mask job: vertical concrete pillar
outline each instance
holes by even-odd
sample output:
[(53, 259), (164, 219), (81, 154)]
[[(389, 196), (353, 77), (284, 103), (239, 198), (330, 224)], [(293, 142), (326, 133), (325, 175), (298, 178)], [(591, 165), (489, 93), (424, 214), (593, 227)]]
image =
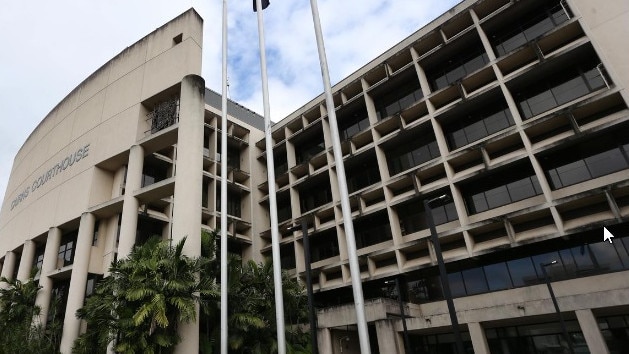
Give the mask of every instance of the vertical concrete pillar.
[(72, 270), (67, 302), (60, 348), (60, 353), (71, 353), (74, 340), (78, 337), (80, 330), (80, 321), (76, 316), (76, 311), (83, 305), (87, 280), (92, 241), (94, 232), (95, 222), (95, 216), (90, 213), (82, 213), (75, 251), (74, 261), (72, 266)]
[(16, 261), (16, 257), (17, 259), (15, 252), (11, 251), (7, 251), (5, 255), (1, 276), (11, 280), (15, 271)]
[[(11, 251), (7, 251), (5, 255), (4, 262), (1, 274), (1, 276), (9, 280), (13, 279), (13, 275), (15, 270), (16, 256), (15, 252)], [(2, 282), (0, 285), (1, 288), (5, 288), (8, 287), (6, 283)]]
[(389, 320), (380, 320), (375, 322), (379, 352), (382, 353), (399, 353), (404, 354), (405, 352), (404, 345), (397, 340), (398, 336), (395, 330), (393, 325), (393, 321)]
[(490, 354), (489, 346), (488, 345), (484, 330), (479, 322), (475, 322), (468, 323), (468, 328), (470, 335), (474, 351), (475, 354)]
[[(187, 75), (181, 82), (179, 127), (178, 134), (177, 153), (172, 228), (172, 238), (174, 244), (186, 236), (186, 242), (182, 253), (192, 257), (200, 257), (201, 239), (201, 221), (203, 152), (204, 95), (205, 91), (204, 79), (196, 75)], [(176, 348), (176, 353), (198, 353), (199, 316), (197, 315), (196, 320), (190, 323), (179, 325), (179, 333), (183, 341)], [(226, 158), (221, 162), (226, 164)], [(197, 314), (199, 309), (197, 304)]]
[(54, 227), (49, 229), (48, 235), (45, 248), (41, 274), (39, 281), (41, 288), (37, 296), (36, 305), (41, 308), (39, 322), (45, 326), (51, 299), (53, 285), (53, 281), (49, 276), (56, 268), (59, 249), (62, 234), (61, 229)]
[(322, 353), (334, 353), (333, 349), (332, 338), (331, 333), (329, 328), (319, 328), (318, 333), (318, 342), (319, 352)]
[(585, 310), (579, 310), (575, 311), (578, 321), (590, 352), (593, 353), (610, 354), (602, 334), (599, 329), (598, 324), (591, 310), (586, 308)]
[(127, 257), (131, 251), (135, 243), (138, 218), (139, 201), (132, 193), (141, 188), (142, 174), (144, 158), (144, 150), (142, 146), (133, 145), (130, 150), (124, 198), (120, 233), (118, 245), (118, 259), (122, 259)]
[(36, 247), (36, 243), (31, 240), (27, 240), (24, 244), (22, 255), (19, 266), (17, 276), (17, 280), (24, 281), (28, 280), (32, 269)]

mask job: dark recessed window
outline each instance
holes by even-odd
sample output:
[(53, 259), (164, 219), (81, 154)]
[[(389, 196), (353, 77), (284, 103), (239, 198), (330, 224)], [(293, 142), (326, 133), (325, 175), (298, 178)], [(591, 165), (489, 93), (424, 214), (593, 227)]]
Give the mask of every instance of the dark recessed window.
[(378, 120), (381, 120), (399, 113), (419, 101), (423, 96), (417, 76), (414, 70), (412, 70), (391, 79), (380, 88), (378, 88), (378, 92), (372, 93), (377, 112)]
[(535, 7), (534, 10), (518, 18), (513, 18), (500, 29), (489, 31), (488, 36), (493, 39), (491, 41), (499, 57), (512, 51), (541, 36), (569, 20), (569, 18), (563, 7), (555, 2), (550, 2), (541, 5), (546, 5), (546, 8)]
[(92, 242), (92, 246), (96, 246), (98, 242), (99, 237), (100, 221), (98, 220), (95, 222), (94, 229)]
[(556, 107), (562, 105), (606, 86), (605, 80), (598, 68), (589, 66), (589, 68), (568, 68), (555, 74), (544, 81), (538, 81), (533, 85), (516, 94), (519, 98), (520, 112), (525, 120)]
[(45, 245), (37, 245), (34, 258), (33, 267), (41, 271), (41, 270), (43, 266), (43, 262), (45, 250)]
[(557, 189), (606, 175), (629, 168), (629, 129), (624, 129), (619, 132), (608, 134), (558, 150), (540, 157), (540, 162), (546, 173), (552, 188)]
[(300, 203), (301, 212), (302, 214), (311, 210), (331, 202), (332, 198), (331, 188), (329, 182), (330, 181), (322, 181), (316, 184), (305, 186), (299, 191)]
[(452, 119), (450, 123), (444, 124), (444, 132), (447, 138), (449, 146), (453, 150), (484, 138), (495, 133), (505, 129), (515, 124), (513, 118), (509, 109), (504, 102), (500, 103), (496, 103), (488, 104), (475, 111), (470, 111), (466, 112), (466, 116), (456, 117), (456, 119)]
[(63, 235), (61, 241), (59, 248), (58, 254), (58, 258), (60, 262), (58, 265), (65, 266), (73, 264), (73, 260), (75, 255), (75, 251), (78, 232), (74, 231)]
[(513, 167), (472, 182), (468, 182), (463, 188), (465, 198), (470, 214), (478, 213), (542, 194), (541, 187), (531, 167), (529, 166), (511, 166)]
[(177, 36), (173, 37), (173, 44), (176, 45), (182, 42), (183, 37), (183, 33), (178, 34)]
[(296, 266), (296, 262), (294, 248), (293, 243), (288, 244), (280, 246), (281, 269), (294, 269)]
[(311, 259), (311, 262), (316, 262), (325, 259), (334, 257), (339, 255), (338, 239), (335, 230), (329, 230), (331, 231), (326, 231), (309, 235)]
[(401, 142), (394, 147), (386, 152), (389, 171), (391, 176), (424, 163), (440, 156), (440, 153), (434, 136), (431, 132), (429, 136), (421, 136), (421, 134), (417, 134), (416, 138), (410, 141)]

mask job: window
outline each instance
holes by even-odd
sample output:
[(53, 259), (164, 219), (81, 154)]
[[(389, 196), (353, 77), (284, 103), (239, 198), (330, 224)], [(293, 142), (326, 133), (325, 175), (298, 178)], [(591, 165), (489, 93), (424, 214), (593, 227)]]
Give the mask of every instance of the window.
[[(502, 354), (533, 353), (561, 353), (568, 352), (568, 345), (563, 337), (562, 331), (559, 322), (550, 322), (546, 323), (541, 323), (507, 327), (491, 328), (486, 329), (486, 334), (487, 340), (491, 353)], [(565, 324), (573, 346), (575, 353), (590, 353), (577, 320), (566, 320)]]
[(471, 295), (488, 292), (488, 287), (487, 280), (486, 276), (482, 267), (478, 267), (470, 269), (464, 270), (461, 273), (465, 284), (466, 294)]
[(332, 195), (330, 186), (329, 181), (322, 181), (313, 185), (303, 186), (299, 193), (300, 201), (300, 206), (302, 214), (326, 204), (332, 202)]
[(597, 318), (598, 326), (606, 342), (610, 354), (619, 354), (624, 353), (629, 346), (629, 314), (620, 314), (612, 316), (603, 316)]
[(312, 234), (309, 234), (310, 248), (311, 258), (311, 262), (316, 262), (325, 259), (334, 257), (339, 255), (338, 241), (336, 233), (333, 231), (324, 231), (324, 232)]
[(494, 102), (483, 106), (480, 110), (470, 112), (466, 112), (467, 117), (458, 117), (450, 123), (444, 125), (444, 132), (446, 136), (451, 150), (464, 146), (505, 129), (515, 124), (510, 111), (505, 102)]
[(274, 150), (274, 166), (275, 176), (279, 176), (288, 171), (288, 165), (286, 151), (283, 149), (278, 152), (277, 150)]
[(386, 152), (389, 171), (391, 175), (394, 175), (424, 163), (440, 156), (440, 153), (435, 139), (431, 132), (428, 136), (419, 133), (415, 134), (415, 138), (409, 141), (405, 141), (401, 142)]
[(325, 147), (324, 139), (322, 132), (319, 131), (306, 138), (306, 140), (295, 143), (295, 150), (296, 160), (297, 164), (306, 163), (314, 156), (318, 155), (322, 151), (324, 151)]
[(168, 178), (168, 172), (167, 167), (163, 164), (157, 163), (153, 163), (158, 159), (151, 158), (147, 158), (143, 167), (143, 170), (141, 186), (144, 187), (148, 186)]
[(37, 269), (38, 269), (38, 273), (39, 275), (43, 266), (43, 263), (45, 251), (45, 245), (37, 245), (35, 253), (33, 267)]
[(591, 140), (572, 145), (541, 157), (540, 161), (553, 189), (558, 189), (629, 168), (629, 132), (629, 128), (618, 132), (609, 133)]
[(237, 150), (228, 148), (227, 151), (227, 165), (228, 169), (232, 169), (239, 170), (240, 168), (240, 152)]
[[(504, 251), (493, 252), (474, 259), (468, 259), (447, 263), (449, 284), (454, 298), (546, 283), (540, 265), (558, 261), (554, 264), (545, 268), (550, 281), (571, 279), (625, 270), (629, 269), (629, 236), (624, 232), (616, 230), (626, 230), (627, 223), (617, 226), (614, 232), (617, 238), (612, 244), (600, 242), (600, 228), (573, 235), (569, 241), (558, 239), (518, 247)], [(431, 267), (407, 274), (410, 301), (417, 303), (443, 300), (439, 278), (436, 267)]]
[(296, 262), (294, 248), (293, 243), (288, 244), (280, 246), (281, 269), (294, 269), (296, 266)]
[(471, 73), (483, 67), (489, 63), (489, 59), (479, 42), (479, 46), (475, 48), (473, 47), (464, 49), (458, 53), (465, 53), (464, 56), (456, 56), (449, 60), (444, 60), (438, 68), (431, 70), (432, 77), (431, 82), (434, 91), (438, 90), (451, 85)]
[(359, 190), (376, 183), (381, 181), (379, 170), (377, 164), (368, 165), (366, 164), (362, 164), (359, 169), (355, 167), (348, 171), (346, 176), (347, 180), (347, 184), (349, 193), (351, 193)]
[(373, 94), (377, 115), (379, 120), (392, 116), (402, 111), (411, 106), (416, 102), (420, 100), (423, 96), (417, 76), (414, 70), (409, 71), (393, 78), (382, 87), (378, 89), (378, 92)]
[(285, 194), (283, 195), (278, 195), (277, 202), (277, 212), (278, 222), (282, 222), (291, 218), (292, 216), (292, 212), (290, 199), (290, 195)]
[[(410, 334), (410, 338), (411, 346), (416, 353), (435, 354), (456, 354), (457, 352), (455, 339), (453, 333), (443, 333), (439, 334), (431, 334), (421, 335)], [(469, 332), (465, 331), (460, 332), (462, 338), (463, 346), (466, 353), (473, 353), (474, 351)]]
[(162, 238), (164, 226), (163, 222), (151, 218), (140, 214), (138, 218), (136, 233), (135, 244), (138, 245), (142, 245), (151, 238)]
[(150, 122), (150, 132), (155, 133), (170, 126), (174, 124), (178, 121), (179, 115), (179, 100), (176, 98), (174, 98), (169, 100), (163, 101), (155, 105), (152, 110), (148, 115), (148, 119)]
[(391, 240), (392, 238), (388, 216), (385, 211), (384, 213), (379, 213), (375, 215), (371, 215), (356, 219), (354, 226), (355, 228), (355, 236), (357, 249), (370, 246), (379, 243)]
[(511, 275), (512, 280), (515, 287), (520, 287), (528, 285), (535, 284), (538, 282), (538, 277), (533, 263), (531, 258), (527, 257), (513, 260), (507, 262), (507, 266)]
[(596, 68), (588, 68), (584, 70), (580, 68), (573, 68), (565, 70), (548, 78), (546, 82), (538, 81), (530, 87), (516, 95), (523, 97), (519, 100), (520, 112), (525, 120), (558, 106), (562, 105), (603, 87), (606, 85), (600, 71)]
[(343, 111), (339, 111), (337, 114), (339, 136), (341, 140), (349, 139), (360, 132), (368, 129), (370, 124), (367, 112), (364, 107), (360, 107), (352, 112)]
[(504, 55), (545, 34), (565, 22), (569, 19), (567, 14), (560, 5), (555, 2), (558, 5), (549, 4), (546, 9), (535, 7), (535, 10), (524, 16), (518, 19), (512, 19), (501, 29), (488, 33), (490, 38), (494, 38), (492, 42), (499, 57)]
[[(241, 198), (239, 194), (235, 192), (228, 190), (227, 197), (227, 214), (236, 217), (241, 217)], [(216, 194), (217, 196), (216, 203), (217, 207), (217, 211), (221, 212), (221, 192), (219, 187)]]
[(92, 246), (96, 246), (98, 242), (100, 225), (100, 220), (98, 220), (95, 222), (93, 235), (92, 242)]
[(64, 267), (73, 264), (73, 260), (75, 255), (75, 250), (78, 233), (77, 231), (72, 231), (74, 232), (67, 233), (62, 236), (61, 242), (59, 247), (58, 256), (59, 261), (58, 266)]
[[(427, 228), (426, 219), (422, 199), (401, 204), (395, 208), (398, 214), (402, 235), (410, 234)], [(433, 218), (435, 225), (440, 225), (457, 219), (458, 217), (455, 206), (453, 201), (446, 204), (431, 207)], [(444, 192), (436, 192), (424, 197), (424, 199), (431, 199), (437, 196), (446, 193)]]
[(48, 312), (47, 323), (48, 325), (54, 320), (60, 321), (62, 323), (64, 320), (69, 292), (70, 283), (70, 279), (53, 279), (51, 305)]
[(508, 289), (513, 287), (510, 276), (509, 271), (506, 263), (499, 263), (488, 265), (483, 267), (486, 275), (487, 274), (491, 275), (487, 277), (488, 287), (488, 291), (496, 291), (501, 290)]
[(96, 286), (98, 282), (102, 279), (102, 275), (101, 274), (97, 274), (89, 273), (87, 278), (85, 295), (85, 299), (86, 299), (92, 295), (96, 290)]
[(530, 166), (513, 166), (507, 170), (503, 170), (502, 173), (492, 176), (487, 176), (482, 179), (475, 182), (471, 182), (467, 185), (463, 187), (464, 194), (470, 214), (478, 213), (542, 194), (542, 191), (536, 176)]
[(116, 244), (118, 244), (120, 236), (121, 231), (121, 227), (122, 213), (118, 214), (117, 219)]

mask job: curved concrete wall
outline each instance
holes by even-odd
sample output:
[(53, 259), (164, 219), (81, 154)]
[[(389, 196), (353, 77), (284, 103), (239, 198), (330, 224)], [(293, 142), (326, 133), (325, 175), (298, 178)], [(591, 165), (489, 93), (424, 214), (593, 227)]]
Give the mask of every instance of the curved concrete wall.
[(168, 88), (178, 84), (185, 75), (201, 73), (202, 34), (202, 18), (191, 9), (124, 50), (94, 73), (78, 86), (47, 115), (32, 133), (16, 155), (0, 215), (0, 254), (18, 247), (28, 240), (48, 232), (50, 227), (62, 225), (81, 216), (89, 207), (112, 198), (114, 174), (98, 165), (116, 156), (127, 155), (131, 145), (144, 136), (146, 129), (146, 109), (142, 103)]

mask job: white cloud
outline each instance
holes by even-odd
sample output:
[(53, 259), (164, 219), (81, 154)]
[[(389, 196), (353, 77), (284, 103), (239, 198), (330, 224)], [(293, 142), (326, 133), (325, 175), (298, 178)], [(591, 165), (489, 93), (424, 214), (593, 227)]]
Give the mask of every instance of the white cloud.
[[(30, 133), (50, 110), (84, 79), (125, 48), (190, 7), (194, 7), (204, 19), (203, 75), (209, 88), (221, 93), (221, 26), (222, 2), (202, 0), (177, 1), (165, 0), (110, 0), (103, 2), (72, 0), (45, 1), (44, 0), (6, 2), (0, 15), (0, 43), (4, 44), (0, 57), (0, 123), (0, 201), (4, 198), (13, 158)], [(381, 0), (318, 0), (331, 79), (334, 84), (456, 4), (458, 0)], [(265, 23), (271, 116), (277, 122), (323, 92), (310, 6), (308, 1), (285, 1), (273, 0), (271, 6), (263, 12)], [(257, 20), (250, 1), (229, 1), (229, 69), (231, 98), (257, 112), (262, 112)]]

